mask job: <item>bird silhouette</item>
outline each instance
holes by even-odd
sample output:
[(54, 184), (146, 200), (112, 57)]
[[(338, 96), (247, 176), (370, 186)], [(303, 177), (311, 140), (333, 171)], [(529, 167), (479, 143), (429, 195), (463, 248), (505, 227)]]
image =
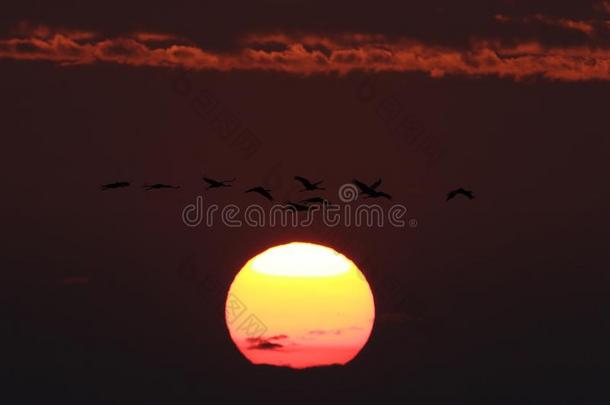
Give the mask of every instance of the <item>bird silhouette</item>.
[(474, 198), (473, 191), (469, 190), (465, 190), (464, 188), (458, 188), (447, 193), (447, 196), (446, 201), (448, 201), (454, 198), (459, 194), (461, 194), (465, 196), (469, 199), (473, 199)]
[(151, 190), (160, 189), (178, 189), (181, 187), (165, 184), (160, 183), (157, 183), (153, 184), (146, 184), (143, 186), (147, 191)]
[(364, 194), (367, 196), (364, 198), (374, 198), (383, 197), (389, 199), (393, 198), (388, 194), (384, 192), (377, 191), (377, 187), (382, 183), (381, 179), (379, 179), (369, 186), (362, 182), (355, 179), (352, 182), (359, 188), (360, 194)]
[(305, 188), (299, 191), (303, 191), (325, 190), (325, 188), (318, 187), (323, 181), (312, 182), (305, 178), (300, 176), (295, 176), (294, 179), (300, 182), (304, 187)]
[(287, 200), (284, 204), (286, 209), (292, 209), (298, 211), (305, 211), (309, 210), (310, 207), (306, 205), (301, 204), (288, 201)]
[(310, 198), (299, 201), (300, 204), (330, 204), (330, 202), (324, 198), (320, 197), (314, 197)]
[(273, 201), (273, 198), (271, 194), (271, 190), (265, 188), (261, 186), (256, 186), (258, 187), (250, 188), (244, 192), (249, 193), (253, 192), (258, 194), (262, 196), (271, 201)]
[(223, 187), (231, 187), (232, 185), (226, 183), (231, 183), (235, 181), (237, 179), (235, 178), (228, 180), (223, 180), (219, 181), (209, 178), (205, 177), (201, 178), (207, 183), (208, 183), (208, 187), (206, 189), (220, 188)]
[(111, 189), (115, 189), (128, 187), (130, 186), (130, 182), (124, 181), (119, 181), (121, 182), (117, 182), (105, 184), (101, 185), (101, 189), (102, 191)]

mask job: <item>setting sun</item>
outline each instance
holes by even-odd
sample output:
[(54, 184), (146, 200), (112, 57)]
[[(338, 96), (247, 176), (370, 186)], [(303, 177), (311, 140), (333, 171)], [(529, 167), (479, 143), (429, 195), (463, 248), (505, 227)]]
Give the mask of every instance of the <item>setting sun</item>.
[(232, 340), (243, 355), (253, 363), (300, 368), (347, 363), (356, 356), (366, 343), (372, 330), (375, 314), (373, 295), (365, 277), (353, 262), (333, 249), (316, 244), (296, 242), (271, 248), (249, 260), (236, 276), (229, 290), (226, 305), (226, 321)]

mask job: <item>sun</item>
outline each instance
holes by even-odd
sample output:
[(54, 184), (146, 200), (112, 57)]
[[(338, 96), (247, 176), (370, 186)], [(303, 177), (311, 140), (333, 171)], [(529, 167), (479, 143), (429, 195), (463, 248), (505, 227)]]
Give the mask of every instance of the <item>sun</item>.
[(374, 300), (370, 287), (362, 273), (354, 263), (343, 255), (328, 247), (310, 243), (295, 242), (270, 248), (248, 261), (235, 277), (229, 289), (226, 304), (226, 322), (231, 338), (241, 353), (252, 363), (301, 368), (339, 364), (344, 365), (356, 357), (368, 340), (374, 324), (375, 312)]

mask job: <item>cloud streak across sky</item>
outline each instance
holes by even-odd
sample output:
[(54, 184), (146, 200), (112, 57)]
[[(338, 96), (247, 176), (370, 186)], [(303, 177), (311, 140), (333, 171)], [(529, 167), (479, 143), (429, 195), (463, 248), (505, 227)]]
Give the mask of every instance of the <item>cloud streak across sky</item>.
[(605, 24), (598, 23), (597, 21), (582, 21), (565, 18), (559, 18), (547, 16), (539, 14), (517, 18), (512, 17), (501, 14), (497, 14), (495, 17), (496, 21), (504, 23), (519, 22), (524, 24), (539, 23), (545, 25), (559, 27), (565, 29), (578, 31), (590, 36), (594, 35), (596, 29), (596, 25), (600, 25), (601, 30), (605, 29)]
[(436, 78), (452, 75), (472, 77), (494, 76), (518, 80), (533, 76), (541, 76), (548, 79), (566, 81), (610, 80), (610, 50), (603, 47), (594, 47), (586, 45), (566, 47), (550, 47), (534, 41), (507, 46), (496, 40), (474, 40), (467, 49), (428, 44), (415, 40), (388, 38), (381, 35), (357, 34), (250, 35), (242, 40), (239, 47), (229, 52), (208, 51), (170, 34), (149, 32), (132, 34), (114, 38), (101, 38), (96, 33), (85, 31), (70, 31), (39, 26), (0, 41), (0, 58), (35, 61), (48, 61), (63, 65), (83, 65), (99, 63), (116, 63), (136, 67), (162, 67), (198, 70), (232, 71), (237, 70), (271, 71), (302, 75), (337, 73), (346, 74), (355, 71), (396, 72), (422, 72)]

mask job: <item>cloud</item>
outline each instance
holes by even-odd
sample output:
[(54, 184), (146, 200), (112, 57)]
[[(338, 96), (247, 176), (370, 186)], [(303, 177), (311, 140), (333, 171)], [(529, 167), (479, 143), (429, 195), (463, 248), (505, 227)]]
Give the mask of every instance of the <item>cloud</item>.
[(429, 44), (405, 39), (389, 39), (380, 35), (360, 34), (349, 34), (322, 36), (311, 34), (296, 36), (283, 34), (248, 35), (239, 48), (231, 52), (220, 53), (210, 52), (193, 45), (172, 42), (171, 36), (164, 34), (141, 33), (126, 37), (94, 40), (71, 36), (65, 32), (53, 33), (49, 30), (27, 37), (16, 37), (0, 40), (0, 58), (48, 61), (63, 65), (106, 63), (117, 63), (135, 67), (144, 66), (199, 70), (231, 71), (236, 70), (254, 70), (303, 75), (338, 73), (345, 74), (355, 71), (394, 72), (423, 72), (434, 78), (441, 78), (449, 75), (472, 77), (492, 76), (517, 80), (532, 76), (564, 81), (610, 80), (610, 49), (585, 46), (561, 47), (548, 47), (536, 42), (521, 43), (508, 47), (495, 40), (478, 40), (466, 49)]
[(565, 29), (578, 31), (590, 36), (594, 34), (596, 22), (592, 22), (582, 21), (565, 18), (561, 18), (543, 15), (544, 14), (538, 14), (522, 17), (512, 17), (501, 14), (495, 15), (495, 20), (504, 23), (514, 23), (516, 22), (525, 24), (538, 23), (549, 26), (559, 27)]
[(283, 345), (266, 341), (263, 341), (248, 347), (248, 349), (253, 350), (275, 350), (279, 349), (283, 347)]
[(58, 27), (52, 28), (45, 25), (36, 25), (32, 24), (27, 21), (20, 21), (12, 32), (16, 37), (30, 37), (44, 39), (48, 39), (55, 35), (59, 34), (65, 37), (75, 40), (86, 40), (93, 39), (99, 35), (93, 31), (75, 30)]
[(287, 339), (288, 337), (288, 336), (284, 334), (279, 334), (281, 335), (277, 335), (269, 337), (267, 340), (278, 340)]
[(286, 335), (278, 335), (267, 338), (259, 337), (249, 338), (245, 340), (251, 345), (247, 347), (250, 350), (276, 350), (280, 349), (284, 347), (282, 344), (273, 342), (274, 341), (287, 339), (289, 337)]
[(174, 35), (168, 34), (159, 33), (145, 32), (137, 32), (132, 34), (133, 38), (141, 42), (165, 42), (178, 39), (178, 37)]
[(340, 335), (341, 333), (341, 331), (337, 329), (338, 330), (332, 330), (328, 331), (322, 330), (312, 330), (308, 332), (308, 334), (315, 335), (330, 335), (328, 334), (336, 335)]
[(346, 332), (354, 330), (360, 330), (363, 328), (355, 326), (354, 326), (344, 328), (336, 329), (324, 330), (320, 329), (312, 330), (308, 331), (308, 334), (311, 335), (323, 336), (324, 335), (340, 335)]

